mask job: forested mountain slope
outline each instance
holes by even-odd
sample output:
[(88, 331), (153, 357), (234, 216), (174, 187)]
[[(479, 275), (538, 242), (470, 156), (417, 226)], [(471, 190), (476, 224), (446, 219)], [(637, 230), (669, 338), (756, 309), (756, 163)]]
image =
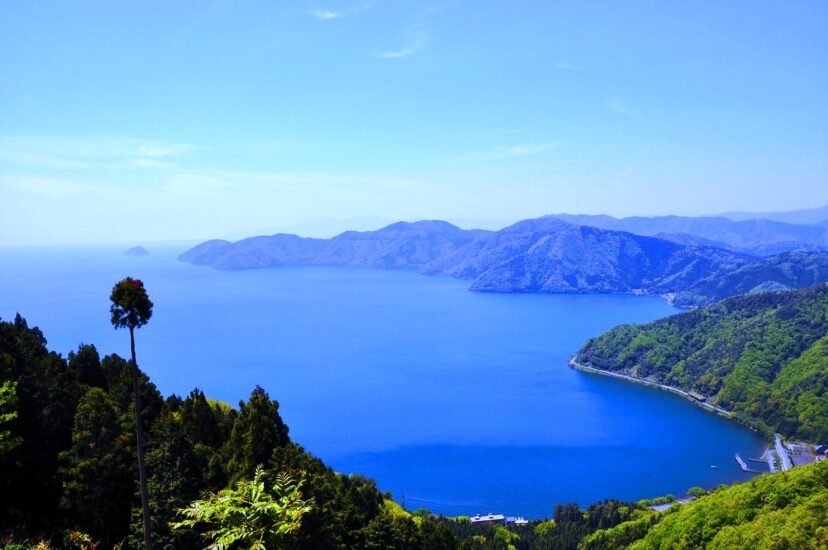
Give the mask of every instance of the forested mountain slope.
[(576, 361), (587, 365), (698, 392), (719, 406), (734, 411), (746, 421), (764, 429), (816, 442), (828, 441), (828, 285), (822, 284), (800, 290), (763, 293), (734, 297), (710, 306), (641, 325), (623, 325), (587, 342), (577, 354)]
[(725, 268), (709, 273), (703, 278), (692, 282), (676, 292), (675, 302), (679, 304), (692, 305), (705, 305), (731, 296), (764, 291), (773, 291), (803, 288), (828, 281), (828, 255), (824, 252), (790, 252), (755, 260), (735, 267)]
[(658, 294), (683, 287), (713, 271), (733, 269), (750, 261), (747, 257), (714, 248), (689, 247), (661, 239), (574, 225), (549, 218), (521, 221), (489, 236), (482, 242), (473, 243), (427, 265), (424, 272), (472, 279), (471, 289), (476, 291), (499, 292), (642, 292)]
[(705, 548), (712, 550), (750, 549), (755, 550), (794, 549), (828, 549), (828, 459), (815, 464), (797, 467), (787, 472), (761, 476), (749, 482), (719, 489), (688, 504), (676, 506), (661, 514), (641, 517), (595, 533), (587, 537), (580, 548), (584, 550), (601, 550), (628, 548), (635, 550), (665, 549), (686, 550)]
[[(128, 548), (142, 548), (140, 502), (138, 498), (134, 416), (131, 410), (131, 382), (128, 362), (114, 354), (101, 358), (93, 345), (83, 345), (67, 359), (47, 350), (43, 334), (19, 316), (12, 322), (0, 322), (0, 541), (50, 538), (52, 548), (64, 548), (64, 533), (90, 538), (87, 546), (65, 544), (72, 548), (111, 547), (126, 540)], [(290, 439), (277, 402), (258, 386), (238, 409), (210, 401), (197, 389), (184, 399), (174, 395), (164, 398), (146, 376), (141, 374), (150, 504), (156, 548), (204, 548), (203, 529), (171, 529), (170, 522), (182, 519), (175, 514), (206, 491), (219, 491), (243, 479), (252, 479), (255, 467), (262, 463), (269, 471), (288, 473), (303, 481), (302, 494), (315, 503), (291, 538), (295, 548), (364, 548), (366, 539), (384, 520), (384, 497), (372, 481), (357, 475), (337, 474)], [(421, 537), (415, 527), (414, 534), (424, 540), (439, 540), (447, 531), (434, 527)], [(436, 542), (428, 547), (452, 548)]]

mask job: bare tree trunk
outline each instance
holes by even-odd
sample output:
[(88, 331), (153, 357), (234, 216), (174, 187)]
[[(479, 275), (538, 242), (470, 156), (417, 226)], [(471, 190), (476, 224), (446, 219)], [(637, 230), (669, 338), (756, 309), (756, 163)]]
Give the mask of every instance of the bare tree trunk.
[(143, 529), (145, 548), (147, 550), (152, 550), (150, 513), (149, 506), (149, 499), (146, 468), (144, 461), (144, 439), (142, 417), (142, 407), (135, 349), (134, 331), (134, 327), (130, 327), (131, 351), (131, 372), (133, 388), (135, 412), (136, 428), (136, 439), (139, 475), (143, 520)]

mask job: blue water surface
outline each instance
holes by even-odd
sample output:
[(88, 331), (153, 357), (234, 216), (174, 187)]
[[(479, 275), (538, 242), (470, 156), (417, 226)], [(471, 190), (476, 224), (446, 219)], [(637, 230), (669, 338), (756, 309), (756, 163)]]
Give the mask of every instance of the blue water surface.
[(101, 353), (128, 355), (128, 333), (114, 330), (109, 323), (109, 293), (114, 282), (128, 275), (142, 278), (156, 305), (151, 323), (137, 332), (138, 362), (163, 392), (184, 395), (197, 386), (209, 396), (235, 404), (259, 384), (279, 401), (292, 438), (340, 471), (367, 475), (411, 509), (423, 507), (448, 515), (496, 512), (534, 517), (550, 516), (556, 502), (577, 502), (583, 505), (606, 498), (639, 499), (746, 479), (732, 455), (759, 456), (765, 444), (748, 430), (695, 408), (681, 398), (653, 389), (569, 369), (566, 361), (585, 340), (620, 324), (647, 321), (678, 312), (658, 298), (603, 295), (509, 295), (469, 293), (468, 282), (410, 272), (327, 267), (298, 267), (224, 272), (175, 261), (181, 249), (156, 248), (146, 257), (123, 256), (123, 248), (20, 249), (0, 249), (0, 317), (9, 321), (17, 311), (45, 332), (50, 348), (65, 354), (82, 343), (94, 343)]

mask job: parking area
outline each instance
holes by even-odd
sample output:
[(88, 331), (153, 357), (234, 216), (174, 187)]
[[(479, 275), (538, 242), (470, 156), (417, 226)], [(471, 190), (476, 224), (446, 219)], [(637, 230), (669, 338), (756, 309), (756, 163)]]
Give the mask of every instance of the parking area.
[(800, 444), (788, 443), (787, 445), (790, 458), (794, 466), (806, 465), (814, 462), (816, 458), (809, 446)]

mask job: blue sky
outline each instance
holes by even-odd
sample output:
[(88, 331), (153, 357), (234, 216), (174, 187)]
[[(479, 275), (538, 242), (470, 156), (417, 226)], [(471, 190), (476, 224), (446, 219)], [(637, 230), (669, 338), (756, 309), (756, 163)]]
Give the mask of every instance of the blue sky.
[(208, 1), (193, 2), (3, 2), (0, 13), (0, 245), (198, 239), (255, 233), (319, 220), (373, 217), (396, 219), (442, 218), (473, 224), (494, 224), (556, 212), (605, 213), (614, 215), (707, 214), (731, 210), (787, 210), (828, 204), (828, 2), (598, 2)]

